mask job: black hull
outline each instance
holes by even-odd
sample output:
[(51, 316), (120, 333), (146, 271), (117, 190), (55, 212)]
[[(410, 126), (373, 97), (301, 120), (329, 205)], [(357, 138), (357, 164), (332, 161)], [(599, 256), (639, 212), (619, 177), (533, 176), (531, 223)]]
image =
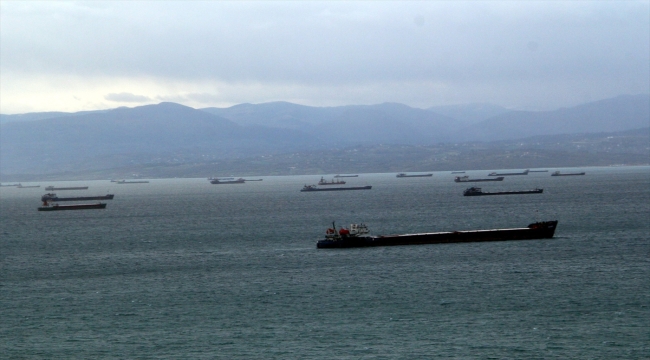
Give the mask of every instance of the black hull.
[(537, 189), (539, 190), (517, 191), (493, 192), (466, 192), (462, 195), (467, 196), (478, 196), (499, 195), (507, 195), (528, 194), (539, 194), (543, 193), (543, 189)]
[(395, 177), (401, 178), (405, 178), (420, 177), (432, 177), (432, 174), (426, 174), (422, 175), (399, 175)]
[(41, 201), (57, 202), (64, 201), (77, 201), (100, 200), (111, 200), (115, 197), (112, 193), (104, 196), (77, 197), (63, 197), (65, 198), (57, 197), (52, 197), (42, 196)]
[(333, 177), (337, 178), (350, 178), (357, 177), (360, 175), (337, 175)]
[(212, 184), (243, 184), (246, 182), (244, 181), (221, 181), (213, 180), (209, 182)]
[(497, 178), (478, 179), (465, 179), (467, 180), (460, 179), (456, 179), (453, 181), (458, 182), (479, 182), (498, 181), (503, 181), (504, 179), (504, 177), (495, 177)]
[(555, 174), (555, 173), (550, 176), (579, 176), (587, 174), (583, 172), (581, 173), (573, 173), (559, 174)]
[(365, 186), (361, 187), (347, 187), (327, 188), (312, 188), (299, 190), (302, 192), (307, 192), (328, 191), (335, 191), (356, 190), (369, 190), (373, 187), (371, 186)]
[(106, 208), (106, 203), (99, 203), (97, 204), (85, 204), (65, 205), (61, 205), (43, 206), (38, 208), (38, 211), (49, 211), (70, 210), (74, 210), (97, 209), (102, 209)]
[(388, 246), (432, 244), (478, 242), (497, 241), (528, 240), (553, 238), (558, 221), (549, 221), (531, 224), (525, 228), (501, 229), (466, 231), (411, 234), (383, 236), (355, 237), (345, 237), (338, 240), (332, 240), (326, 239), (317, 242), (317, 248), (344, 248)]
[(82, 187), (56, 187), (50, 186), (45, 188), (46, 191), (63, 190), (87, 190), (88, 188), (88, 186)]

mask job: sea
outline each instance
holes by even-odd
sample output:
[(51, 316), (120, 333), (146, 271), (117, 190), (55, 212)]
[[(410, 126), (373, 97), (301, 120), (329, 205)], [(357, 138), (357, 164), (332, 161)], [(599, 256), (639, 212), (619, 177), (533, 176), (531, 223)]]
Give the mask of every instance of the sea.
[[(299, 192), (304, 185), (317, 183), (322, 175), (249, 177), (263, 180), (236, 184), (211, 185), (207, 179), (149, 179), (149, 183), (117, 184), (108, 180), (22, 183), (40, 188), (0, 187), (0, 358), (7, 359), (646, 359), (650, 358), (650, 166), (557, 169), (521, 176), (509, 176), (502, 182), (454, 183), (457, 174), (484, 179), (490, 171), (434, 172), (432, 177), (397, 178), (395, 173), (358, 174), (357, 178), (344, 178), (349, 186), (373, 186), (369, 191)], [(553, 239), (341, 249), (316, 249), (316, 243), (332, 225), (367, 224), (372, 235), (521, 227), (544, 219), (560, 221)], [(88, 190), (54, 191), (61, 196), (115, 195), (104, 210), (39, 212), (40, 198), (48, 186), (89, 186)], [(463, 197), (464, 188), (479, 185), (484, 191), (544, 189), (543, 194)], [(552, 170), (587, 172), (584, 176), (551, 177)], [(323, 175), (329, 181), (335, 174)]]

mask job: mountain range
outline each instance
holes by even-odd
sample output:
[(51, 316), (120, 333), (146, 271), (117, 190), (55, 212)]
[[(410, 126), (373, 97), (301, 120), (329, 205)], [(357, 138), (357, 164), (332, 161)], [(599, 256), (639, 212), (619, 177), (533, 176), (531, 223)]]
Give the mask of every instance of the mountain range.
[(219, 160), (309, 151), (326, 151), (353, 146), (450, 144), (465, 142), (509, 140), (542, 135), (612, 132), (650, 127), (650, 95), (626, 95), (552, 111), (513, 111), (491, 104), (478, 104), (420, 109), (396, 103), (331, 107), (312, 107), (283, 102), (256, 104), (241, 104), (226, 108), (210, 108), (196, 109), (173, 103), (72, 113), (53, 112), (12, 115), (0, 115), (0, 174), (43, 174), (105, 169), (142, 164), (167, 163), (207, 163)]

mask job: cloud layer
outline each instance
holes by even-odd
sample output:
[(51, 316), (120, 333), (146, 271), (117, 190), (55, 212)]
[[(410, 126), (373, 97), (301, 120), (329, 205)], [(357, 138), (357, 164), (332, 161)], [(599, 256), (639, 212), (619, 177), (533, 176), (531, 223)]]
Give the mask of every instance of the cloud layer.
[(157, 102), (165, 99), (196, 107), (232, 105), (238, 103), (283, 100), (318, 106), (377, 103), (392, 101), (419, 107), (457, 103), (490, 102), (509, 107), (546, 109), (619, 95), (650, 92), (650, 3), (646, 1), (586, 2), (468, 2), (59, 2), (0, 2), (0, 112), (5, 113), (45, 110), (84, 110)]

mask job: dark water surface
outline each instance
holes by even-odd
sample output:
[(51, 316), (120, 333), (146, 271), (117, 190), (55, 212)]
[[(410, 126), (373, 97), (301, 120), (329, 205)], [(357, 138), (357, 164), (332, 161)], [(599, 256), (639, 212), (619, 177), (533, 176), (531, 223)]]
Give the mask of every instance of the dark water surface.
[[(478, 185), (489, 191), (544, 188), (543, 194), (478, 197), (462, 197), (466, 184), (456, 184), (448, 171), (429, 178), (396, 178), (394, 174), (366, 174), (346, 179), (349, 185), (373, 185), (370, 191), (300, 193), (303, 184), (317, 182), (320, 176), (271, 177), (241, 185), (210, 185), (206, 179), (151, 180), (149, 184), (120, 185), (106, 181), (41, 183), (41, 188), (0, 188), (0, 358), (13, 358), (292, 359), (418, 359), (441, 358), (512, 359), (642, 359), (650, 357), (650, 167), (588, 168), (586, 176), (551, 177), (549, 173), (536, 173)], [(408, 246), (359, 249), (317, 250), (315, 244), (333, 220), (340, 224), (364, 221), (374, 234), (521, 227), (538, 220), (560, 220), (554, 240)], [(116, 194), (105, 210), (38, 212), (39, 200), (47, 185), (88, 185), (89, 191), (58, 191), (66, 195)], [(484, 177), (489, 171), (468, 172), (469, 177)]]

